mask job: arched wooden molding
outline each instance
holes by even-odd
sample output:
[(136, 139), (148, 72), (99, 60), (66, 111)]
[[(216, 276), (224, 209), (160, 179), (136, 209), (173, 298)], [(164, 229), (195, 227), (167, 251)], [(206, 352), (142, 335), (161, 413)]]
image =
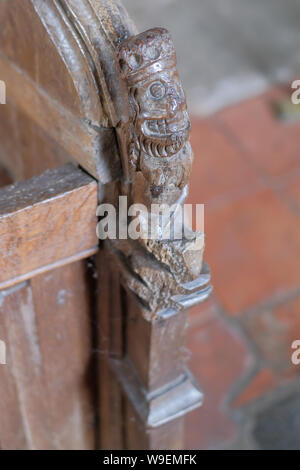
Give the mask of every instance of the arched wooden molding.
[[(110, 182), (120, 175), (120, 164), (114, 128), (127, 110), (123, 99), (117, 99), (123, 95), (124, 85), (116, 72), (115, 47), (120, 40), (135, 32), (133, 25), (122, 7), (118, 3), (101, 1), (78, 0), (4, 0), (0, 6), (1, 24), (5, 25), (0, 31), (0, 61), (1, 79), (9, 84), (8, 101), (14, 105), (15, 113), (8, 107), (0, 111), (8, 114), (2, 118), (6, 125), (2, 127), (0, 150), (0, 158), (6, 165), (8, 160), (11, 164), (8, 169), (14, 178), (21, 179), (32, 176), (29, 168), (22, 168), (20, 157), (30, 166), (30, 155), (26, 154), (21, 142), (22, 138), (15, 132), (18, 127), (30, 127), (31, 147), (39, 135), (36, 151), (40, 151), (47, 157), (40, 167), (40, 172), (59, 162), (64, 163), (73, 159), (103, 184)], [(16, 31), (22, 31), (23, 35), (22, 40), (16, 48), (9, 46), (14, 44)], [(55, 157), (51, 154), (51, 146), (55, 146)], [(14, 142), (13, 149), (10, 142), (12, 134)]]

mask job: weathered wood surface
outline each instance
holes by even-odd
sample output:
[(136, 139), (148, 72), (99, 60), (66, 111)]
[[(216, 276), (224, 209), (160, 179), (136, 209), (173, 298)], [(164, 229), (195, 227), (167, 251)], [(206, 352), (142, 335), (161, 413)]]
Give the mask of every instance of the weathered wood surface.
[(66, 267), (57, 269), (39, 276), (32, 280), (0, 292), (0, 338), (7, 343), (7, 364), (0, 366), (0, 449), (91, 449), (95, 447), (94, 420), (94, 398), (92, 394), (91, 380), (93, 380), (92, 359), (92, 331), (88, 285), (89, 281), (85, 261), (79, 261)]
[[(185, 365), (185, 335), (187, 324), (187, 308), (206, 299), (211, 291), (209, 270), (203, 261), (204, 237), (203, 232), (193, 232), (181, 215), (181, 209), (187, 195), (193, 155), (189, 141), (189, 122), (184, 93), (176, 67), (176, 54), (170, 35), (164, 28), (155, 28), (125, 39), (116, 50), (120, 65), (120, 72), (127, 87), (129, 119), (118, 124), (118, 135), (124, 178), (118, 189), (120, 194), (127, 197), (127, 204), (142, 204), (145, 211), (151, 212), (153, 203), (172, 206), (173, 215), (167, 219), (158, 217), (155, 221), (156, 236), (150, 238), (145, 222), (151, 218), (144, 213), (136, 216), (142, 236), (137, 239), (107, 239), (103, 247), (117, 272), (126, 292), (122, 299), (122, 313), (119, 317), (119, 325), (123, 325), (122, 354), (116, 354), (113, 345), (120, 340), (119, 329), (107, 320), (105, 338), (115, 337), (106, 344), (107, 365), (103, 368), (113, 370), (113, 378), (108, 374), (108, 390), (116, 378), (121, 386), (121, 423), (115, 418), (110, 410), (115, 405), (109, 399), (103, 385), (102, 407), (99, 414), (106, 413), (107, 420), (115, 423), (110, 429), (102, 421), (102, 429), (111, 433), (106, 442), (112, 442), (114, 429), (123, 426), (122, 447), (129, 449), (180, 449), (183, 445), (184, 415), (202, 404), (203, 395)], [(100, 312), (100, 317), (112, 316), (113, 302)], [(119, 285), (117, 278), (113, 286)], [(171, 237), (172, 232), (178, 236)]]
[[(116, 153), (115, 140), (112, 130), (108, 128), (92, 127), (89, 121), (85, 119), (78, 119), (77, 115), (65, 108), (46, 94), (22, 71), (0, 56), (1, 79), (9, 84), (8, 95), (8, 105), (2, 107), (0, 111), (3, 120), (6, 119), (1, 132), (1, 147), (7, 146), (7, 151), (11, 152), (12, 158), (18, 160), (19, 168), (13, 167), (13, 160), (7, 162), (4, 153), (2, 163), (8, 164), (10, 172), (18, 179), (24, 179), (19, 176), (23, 170), (28, 177), (28, 169), (24, 168), (24, 159), (28, 165), (35, 157), (37, 150), (49, 157), (48, 167), (56, 167), (58, 161), (62, 164), (69, 161), (77, 162), (96, 178), (106, 183), (110, 170), (115, 176), (120, 172)], [(100, 156), (107, 154), (109, 147), (112, 152), (111, 165), (101, 160)], [(12, 142), (7, 142), (7, 131), (16, 137), (12, 148)], [(42, 159), (39, 166), (41, 171), (45, 170), (45, 163)], [(96, 162), (90, 158), (91, 153), (99, 156)], [(28, 148), (21, 148), (24, 141), (28, 142)], [(25, 127), (21, 134), (18, 134), (18, 130), (21, 126)], [(54, 149), (59, 149), (54, 156), (53, 153)], [(16, 129), (11, 129), (14, 124)], [(23, 163), (19, 162), (22, 157)]]
[(92, 178), (70, 164), (59, 169), (45, 172), (43, 175), (0, 189), (0, 289), (29, 278), (34, 274), (48, 270), (52, 267), (69, 263), (72, 260), (86, 258), (97, 251), (96, 220), (97, 196), (97, 184)]
[(112, 181), (120, 172), (120, 162), (115, 137), (114, 126), (120, 118), (122, 101), (118, 104), (122, 83), (116, 71), (116, 60), (113, 54), (113, 44), (135, 31), (125, 11), (115, 2), (99, 0), (1, 0), (0, 5), (0, 63), (1, 79), (7, 82), (7, 105), (0, 108), (0, 161), (7, 167), (14, 179), (24, 179), (71, 161), (76, 161), (103, 184)]
[[(48, 201), (12, 209), (13, 218), (22, 236), (12, 251), (20, 257), (5, 263), (14, 274), (14, 282), (35, 275), (34, 279), (1, 294), (8, 311), (0, 333), (10, 342), (8, 356), (14, 369), (6, 369), (4, 384), (11, 398), (3, 412), (5, 426), (0, 428), (0, 440), (2, 448), (87, 448), (94, 446), (109, 449), (180, 449), (183, 444), (184, 414), (202, 403), (202, 395), (184, 365), (184, 341), (186, 325), (186, 308), (205, 299), (211, 291), (209, 273), (203, 263), (203, 234), (195, 234), (192, 240), (175, 243), (168, 241), (107, 243), (97, 256), (98, 294), (94, 294), (95, 274), (83, 277), (83, 260), (54, 270), (57, 262), (72, 263), (78, 254), (88, 256), (95, 245), (95, 233), (85, 232), (86, 226), (95, 228), (96, 184), (88, 184)], [(106, 186), (99, 185), (101, 199), (115, 203), (120, 194), (129, 196), (128, 203), (144, 203), (148, 209), (152, 203), (183, 203), (187, 194), (193, 154), (188, 141), (189, 123), (183, 90), (176, 68), (175, 50), (168, 32), (160, 27), (136, 36), (136, 30), (118, 1), (102, 0), (3, 0), (0, 4), (0, 20), (4, 27), (0, 32), (0, 67), (8, 82), (7, 105), (0, 107), (0, 159), (14, 180), (22, 180), (74, 160)], [(86, 380), (92, 346), (98, 353), (93, 385), (87, 384)], [(25, 228), (25, 213), (27, 209), (38, 224)], [(50, 238), (56, 219), (58, 239), (55, 250)], [(11, 228), (7, 231), (7, 205), (3, 216), (6, 241), (11, 237)], [(99, 413), (99, 426), (91, 436), (90, 422)], [(38, 238), (44, 251), (29, 253)], [(91, 332), (86, 325), (97, 317), (98, 325)], [(41, 239), (44, 221), (49, 236)], [(73, 347), (76, 351), (78, 368), (72, 360)], [(66, 342), (59, 343), (62, 332), (67, 332)], [(12, 410), (12, 421), (8, 424), (7, 409)], [(64, 356), (61, 367), (55, 350)], [(30, 305), (27, 316), (21, 305)], [(73, 399), (68, 402), (64, 387)], [(48, 271), (38, 276), (41, 266)], [(4, 282), (8, 283), (6, 266)], [(179, 223), (174, 216), (173, 227)], [(47, 219), (53, 217), (53, 227)], [(30, 235), (25, 244), (25, 233)], [(29, 389), (30, 380), (35, 390)]]
[(4, 186), (8, 185), (12, 183), (12, 181), (9, 175), (5, 169), (1, 167), (0, 168), (0, 188)]
[(124, 440), (126, 433), (126, 426), (124, 420), (124, 395), (117, 378), (110, 366), (109, 359), (110, 357), (122, 359), (125, 351), (124, 334), (124, 324), (126, 316), (122, 289), (120, 283), (119, 274), (110, 263), (106, 251), (101, 249), (96, 257), (96, 266), (98, 273), (98, 284), (97, 317), (98, 322), (97, 335), (99, 355), (99, 392), (98, 405), (99, 427), (99, 448), (104, 449), (117, 450), (126, 448), (126, 444)]

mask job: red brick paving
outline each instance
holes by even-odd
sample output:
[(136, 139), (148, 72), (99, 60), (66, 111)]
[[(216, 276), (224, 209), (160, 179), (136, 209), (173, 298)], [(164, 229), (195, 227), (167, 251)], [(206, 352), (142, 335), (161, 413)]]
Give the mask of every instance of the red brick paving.
[(217, 314), (219, 306), (216, 298), (214, 294), (212, 294), (209, 299), (205, 302), (199, 305), (194, 307), (189, 310), (189, 320), (190, 328), (198, 327), (204, 324), (209, 321)]
[(219, 209), (212, 210), (208, 209), (205, 214), (206, 246), (206, 259), (211, 266), (215, 290), (225, 310), (231, 315), (237, 315), (270, 297), (274, 294), (292, 288), (300, 287), (300, 268), (299, 257), (294, 255), (300, 252), (300, 220), (272, 190), (265, 188), (242, 197), (236, 201), (232, 201)]
[[(193, 352), (191, 368), (205, 391), (205, 402), (202, 408), (187, 418), (187, 447), (192, 448), (205, 448), (221, 446), (238, 436), (239, 431), (234, 422), (231, 411), (256, 400), (263, 395), (273, 393), (277, 386), (291, 382), (299, 377), (300, 366), (293, 366), (290, 359), (292, 341), (300, 338), (300, 139), (300, 124), (288, 124), (278, 119), (273, 110), (274, 100), (288, 99), (287, 88), (275, 88), (264, 95), (248, 100), (225, 110), (207, 119), (195, 118), (192, 122), (192, 143), (195, 155), (189, 202), (205, 204), (206, 258), (211, 267), (214, 289), (214, 298), (191, 313), (191, 323), (189, 346)], [(252, 358), (258, 372), (254, 374), (250, 364)], [(197, 315), (204, 318), (197, 322)]]
[(288, 200), (293, 204), (294, 208), (298, 210), (300, 214), (300, 186), (299, 182), (300, 176), (300, 172), (295, 174), (296, 178), (291, 179), (287, 179), (289, 180), (283, 182), (282, 187), (282, 194), (287, 197)]
[(278, 382), (276, 377), (274, 373), (271, 369), (266, 368), (259, 370), (252, 380), (250, 380), (245, 389), (238, 397), (233, 403), (232, 406), (235, 408), (245, 405), (254, 400), (265, 394), (271, 390), (276, 386)]
[(208, 203), (222, 197), (227, 194), (241, 190), (245, 185), (249, 186), (255, 183), (256, 177), (255, 171), (243, 157), (242, 152), (238, 149), (218, 126), (214, 120), (205, 120), (195, 119), (192, 123), (191, 143), (194, 151), (194, 160), (190, 190), (189, 200), (198, 203)]
[(224, 399), (232, 384), (253, 366), (253, 359), (238, 332), (229, 328), (223, 320), (215, 316), (206, 324), (190, 330), (189, 346), (193, 353), (189, 366), (205, 394), (205, 402), (201, 408), (187, 416), (186, 431), (187, 447), (193, 449), (205, 449), (213, 447), (218, 443), (229, 442), (236, 436), (236, 425), (226, 412)]
[(300, 368), (292, 364), (291, 359), (292, 352), (291, 345), (295, 339), (300, 339), (300, 296), (295, 299), (287, 302), (282, 305), (256, 312), (251, 315), (247, 315), (243, 320), (246, 330), (253, 339), (254, 343), (258, 349), (261, 357), (268, 365), (272, 367), (275, 372), (282, 374), (296, 374), (300, 372)]
[(224, 132), (228, 133), (235, 139), (239, 148), (244, 150), (254, 165), (264, 173), (270, 176), (279, 176), (300, 167), (299, 124), (286, 124), (275, 117), (273, 106), (276, 101), (284, 100), (290, 99), (286, 89), (281, 88), (277, 88), (261, 96), (247, 101), (240, 105), (229, 108), (221, 112), (218, 117), (224, 128)]

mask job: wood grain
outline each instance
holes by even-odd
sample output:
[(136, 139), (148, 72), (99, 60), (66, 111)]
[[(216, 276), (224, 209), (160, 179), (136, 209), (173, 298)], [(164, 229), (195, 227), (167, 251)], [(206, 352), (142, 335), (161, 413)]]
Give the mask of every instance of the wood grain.
[[(41, 369), (42, 360), (37, 337), (37, 328), (31, 288), (27, 282), (14, 290), (1, 293), (1, 323), (5, 329), (2, 338), (6, 343), (7, 351), (7, 364), (0, 369), (1, 377), (1, 435), (0, 439), (2, 448), (8, 448), (13, 449), (17, 447), (29, 449), (53, 449), (49, 420), (47, 414), (47, 397), (45, 393), (41, 393), (43, 379)], [(9, 416), (13, 410), (14, 420)], [(9, 394), (9, 388), (13, 391), (12, 395)]]
[(1, 449), (94, 449), (94, 421), (93, 400), (90, 383), (92, 371), (90, 368), (92, 351), (91, 336), (91, 321), (88, 296), (88, 281), (85, 261), (81, 261), (37, 277), (33, 280), (19, 285), (0, 293), (0, 338), (6, 342), (7, 350), (7, 364), (0, 367), (0, 445)]
[(66, 264), (73, 257), (82, 259), (97, 250), (96, 223), (97, 191), (97, 184), (92, 178), (70, 164), (56, 170), (46, 172), (42, 175), (29, 180), (2, 188), (0, 194), (0, 288), (6, 287), (20, 281), (23, 276), (30, 278), (34, 272), (56, 263)]
[[(124, 84), (117, 73), (118, 67), (112, 43), (117, 44), (121, 37), (134, 30), (133, 26), (124, 10), (110, 2), (82, 0), (1, 0), (0, 7), (1, 28), (0, 33), (0, 61), (1, 79), (7, 83), (7, 106), (0, 108), (0, 160), (8, 165), (12, 175), (20, 180), (29, 177), (27, 163), (42, 153), (46, 156), (39, 162), (40, 171), (71, 161), (75, 160), (103, 184), (110, 182), (120, 174), (120, 162), (114, 129), (127, 108), (124, 104), (125, 91)], [(18, 161), (18, 167), (11, 164), (12, 159)], [(23, 130), (25, 126), (27, 130), (24, 137)], [(7, 130), (1, 133), (2, 126)]]
[(12, 181), (9, 175), (5, 169), (0, 167), (0, 187), (2, 187), (8, 185), (12, 183)]
[(125, 448), (124, 435), (124, 424), (123, 393), (116, 377), (109, 364), (110, 357), (122, 358), (124, 349), (123, 338), (124, 331), (123, 316), (124, 315), (120, 292), (121, 286), (118, 278), (119, 274), (110, 266), (109, 259), (104, 250), (100, 250), (96, 257), (96, 264), (98, 272), (98, 294), (97, 309), (98, 327), (97, 331), (98, 335), (99, 361), (99, 398), (98, 402), (99, 426), (99, 449), (105, 449), (116, 450)]
[[(117, 152), (114, 133), (110, 128), (92, 125), (90, 120), (84, 118), (80, 119), (61, 104), (48, 95), (21, 70), (4, 58), (0, 56), (1, 79), (9, 84), (7, 105), (17, 107), (18, 111), (23, 113), (23, 119), (36, 126), (65, 150), (65, 161), (76, 161), (80, 164), (92, 175), (104, 184), (110, 181), (113, 176), (117, 176), (119, 171)], [(10, 128), (10, 135), (14, 132), (9, 125), (18, 123), (8, 121), (3, 125)], [(107, 146), (111, 148), (110, 159), (106, 158), (107, 154)], [(2, 146), (4, 146), (8, 135), (3, 134)], [(34, 142), (37, 139), (33, 136)]]
[[(185, 308), (192, 298), (201, 301), (204, 297), (195, 285), (201, 284), (202, 251), (189, 255), (184, 247), (175, 243), (124, 244), (99, 251), (95, 231), (96, 225), (97, 185), (92, 178), (71, 166), (67, 166), (0, 191), (0, 290), (0, 329), (0, 333), (8, 346), (8, 365), (1, 369), (0, 393), (5, 397), (0, 404), (0, 444), (3, 449), (13, 448), (44, 449), (91, 448), (99, 445), (93, 424), (100, 410), (100, 445), (105, 449), (179, 449), (183, 443), (183, 415), (201, 403), (202, 395), (189, 377), (184, 365)], [(189, 126), (182, 86), (175, 68), (175, 50), (168, 32), (160, 27), (139, 35), (118, 0), (1, 0), (0, 68), (7, 85), (7, 105), (0, 108), (0, 161), (15, 180), (23, 180), (71, 161), (78, 163), (101, 183), (110, 183), (104, 190), (108, 203), (120, 194), (129, 195), (129, 202), (158, 203), (183, 202), (187, 193), (192, 154), (188, 139)], [(92, 293), (93, 285), (86, 272), (84, 261), (75, 261), (97, 251), (98, 295)], [(99, 369), (92, 364), (92, 348), (97, 348)], [(145, 111), (150, 119), (143, 137)], [(120, 284), (121, 277), (130, 296), (125, 296)], [(97, 332), (91, 322), (98, 313)], [(162, 80), (151, 92), (153, 79), (157, 80)], [(23, 279), (29, 280), (6, 290)]]

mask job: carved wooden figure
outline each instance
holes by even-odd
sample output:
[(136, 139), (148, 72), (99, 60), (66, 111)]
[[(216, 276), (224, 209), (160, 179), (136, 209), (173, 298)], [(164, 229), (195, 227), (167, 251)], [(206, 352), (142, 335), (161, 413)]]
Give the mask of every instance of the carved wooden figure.
[[(190, 123), (186, 107), (185, 95), (176, 68), (176, 55), (170, 35), (165, 29), (156, 28), (126, 39), (118, 47), (118, 57), (122, 76), (128, 86), (128, 121), (119, 123), (119, 137), (124, 174), (123, 183), (120, 187), (120, 194), (127, 195), (130, 203), (144, 205), (146, 212), (138, 215), (141, 228), (146, 225), (144, 236), (138, 239), (109, 240), (104, 244), (114, 266), (118, 266), (122, 283), (127, 293), (123, 302), (127, 307), (122, 321), (125, 326), (122, 349), (118, 360), (111, 359), (111, 365), (125, 393), (125, 406), (128, 423), (125, 434), (125, 446), (129, 448), (179, 448), (182, 444), (182, 418), (184, 414), (201, 404), (202, 396), (185, 366), (183, 352), (186, 324), (186, 314), (185, 309), (207, 298), (211, 291), (209, 269), (202, 262), (205, 234), (194, 232), (186, 226), (179, 210), (186, 198), (193, 156), (189, 140)], [(156, 218), (156, 237), (147, 238), (148, 224), (153, 203), (173, 206), (173, 215), (166, 221)], [(181, 232), (181, 237), (166, 237), (166, 227), (169, 234)], [(142, 342), (137, 346), (137, 338)]]
[[(184, 93), (176, 68), (176, 55), (170, 35), (165, 29), (157, 28), (125, 40), (118, 49), (119, 61), (123, 76), (128, 86), (129, 104), (129, 121), (123, 129), (122, 143), (124, 167), (128, 169), (128, 179), (123, 187), (124, 193), (128, 194), (130, 203), (144, 204), (147, 211), (151, 212), (153, 204), (166, 204), (171, 207), (174, 214), (169, 218), (147, 220), (146, 230), (150, 224), (156, 223), (155, 232), (157, 237), (149, 239), (146, 233), (139, 243), (129, 240), (112, 243), (114, 251), (119, 259), (127, 285), (135, 294), (147, 311), (146, 317), (151, 317), (164, 308), (180, 309), (180, 295), (186, 294), (190, 300), (199, 289), (207, 288), (208, 279), (207, 274), (201, 276), (204, 234), (194, 232), (185, 225), (180, 209), (188, 193), (188, 183), (193, 157), (191, 147), (188, 139), (190, 126)], [(139, 223), (143, 226), (142, 215)]]

